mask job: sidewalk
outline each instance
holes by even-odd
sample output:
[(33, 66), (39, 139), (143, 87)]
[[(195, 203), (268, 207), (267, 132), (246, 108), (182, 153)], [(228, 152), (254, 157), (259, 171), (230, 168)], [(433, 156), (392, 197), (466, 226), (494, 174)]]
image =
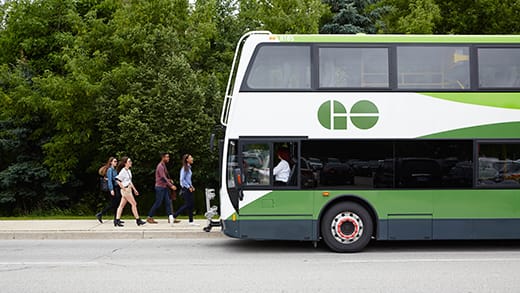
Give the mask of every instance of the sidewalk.
[(0, 221), (0, 240), (45, 239), (141, 239), (164, 238), (215, 238), (224, 237), (221, 231), (220, 227), (215, 227), (209, 232), (204, 232), (203, 229), (207, 224), (207, 220), (194, 220), (199, 226), (188, 225), (188, 221), (186, 218), (172, 227), (165, 217), (164, 219), (156, 218), (159, 224), (146, 224), (142, 226), (137, 226), (134, 219), (129, 218), (121, 220), (125, 221), (124, 227), (114, 227), (112, 220), (104, 220), (103, 224), (99, 223), (94, 217), (92, 220), (12, 220)]

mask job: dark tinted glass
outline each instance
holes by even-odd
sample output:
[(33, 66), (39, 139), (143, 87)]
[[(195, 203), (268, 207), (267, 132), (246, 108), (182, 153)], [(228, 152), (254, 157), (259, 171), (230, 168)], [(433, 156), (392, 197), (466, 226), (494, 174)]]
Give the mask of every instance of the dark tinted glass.
[(370, 189), (381, 188), (385, 189), (400, 188), (468, 188), (472, 186), (473, 171), (472, 156), (472, 141), (466, 141), (365, 141), (354, 141), (315, 140), (302, 142), (301, 175), (303, 189), (316, 187), (350, 189)]
[(381, 177), (387, 176), (378, 181), (375, 177), (379, 169), (383, 168), (384, 163), (392, 158), (392, 142), (354, 141), (314, 140), (302, 142), (301, 150), (302, 156), (301, 161), (302, 166), (300, 174), (303, 188), (325, 187), (330, 188), (355, 189), (370, 189), (383, 186), (380, 180), (388, 180), (391, 184), (393, 177), (393, 168), (391, 167), (384, 170), (385, 172), (380, 174)]
[(483, 143), (479, 145), (478, 166), (478, 178), (477, 185), (484, 187), (502, 187), (515, 188), (520, 187), (520, 143), (515, 144), (491, 143)]
[(472, 154), (472, 141), (413, 141), (411, 142), (396, 142), (395, 147), (396, 153), (395, 164), (395, 186), (398, 188), (468, 188), (472, 186), (473, 171)]

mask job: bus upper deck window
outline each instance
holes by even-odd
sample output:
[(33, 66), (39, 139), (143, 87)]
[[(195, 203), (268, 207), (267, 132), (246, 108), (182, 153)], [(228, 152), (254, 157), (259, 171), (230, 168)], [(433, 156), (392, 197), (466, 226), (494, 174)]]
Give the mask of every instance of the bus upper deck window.
[(246, 82), (246, 87), (253, 90), (264, 90), (275, 89), (279, 90), (288, 89), (311, 89), (311, 84), (310, 47), (299, 45), (263, 45), (258, 48), (253, 60), (250, 65)]
[(319, 85), (323, 88), (387, 88), (389, 84), (388, 48), (356, 48), (324, 47), (319, 49)]
[(451, 46), (397, 46), (397, 60), (398, 88), (403, 89), (456, 89), (461, 90), (468, 89), (470, 85), (469, 62), (469, 47)]
[(482, 88), (520, 88), (520, 48), (479, 48), (478, 51), (479, 77), (479, 86)]

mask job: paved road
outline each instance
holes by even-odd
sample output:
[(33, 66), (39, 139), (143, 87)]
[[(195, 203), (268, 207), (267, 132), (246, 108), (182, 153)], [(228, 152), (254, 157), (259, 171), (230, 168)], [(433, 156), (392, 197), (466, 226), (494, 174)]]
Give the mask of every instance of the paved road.
[(185, 293), (198, 292), (520, 292), (520, 279), (517, 275), (520, 270), (520, 241), (506, 242), (382, 242), (370, 245), (365, 252), (354, 254), (340, 254), (332, 253), (321, 247), (313, 248), (310, 243), (290, 242), (256, 242), (217, 238), (213, 239), (66, 240), (18, 240), (0, 241), (0, 293), (17, 292), (181, 292)]

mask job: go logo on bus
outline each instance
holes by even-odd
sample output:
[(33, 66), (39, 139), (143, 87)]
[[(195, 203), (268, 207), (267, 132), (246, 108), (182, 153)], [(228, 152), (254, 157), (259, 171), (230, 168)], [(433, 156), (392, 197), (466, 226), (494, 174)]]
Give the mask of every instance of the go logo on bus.
[(372, 102), (365, 100), (358, 101), (352, 106), (349, 114), (347, 111), (345, 106), (341, 103), (335, 100), (330, 100), (321, 105), (318, 110), (318, 120), (323, 127), (333, 130), (346, 130), (349, 118), (353, 125), (358, 128), (365, 130), (374, 127), (379, 118), (379, 112), (377, 106)]

